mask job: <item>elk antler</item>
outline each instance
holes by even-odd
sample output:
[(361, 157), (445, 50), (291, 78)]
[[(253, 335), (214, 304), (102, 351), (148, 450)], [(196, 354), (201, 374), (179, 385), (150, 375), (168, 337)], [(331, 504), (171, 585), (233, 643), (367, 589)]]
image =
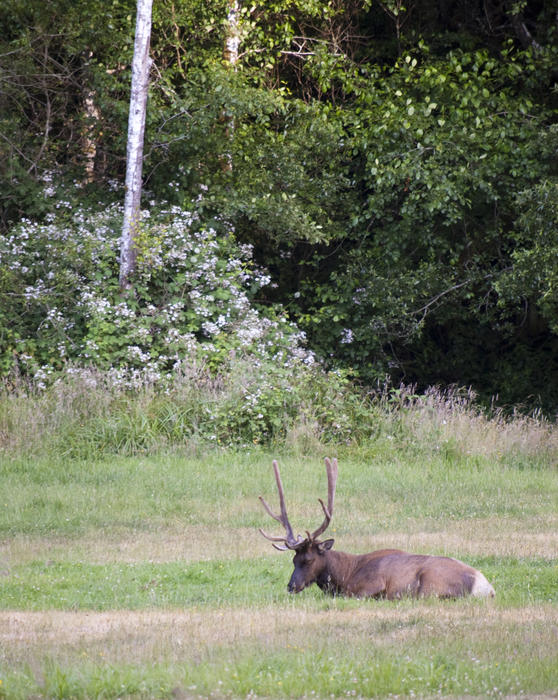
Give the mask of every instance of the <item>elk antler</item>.
[(327, 509), (322, 499), (318, 499), (321, 505), (325, 515), (324, 521), (320, 527), (313, 532), (310, 539), (313, 541), (326, 530), (329, 525), (333, 512), (335, 492), (338, 473), (338, 466), (337, 459), (329, 460), (329, 458), (325, 458), (326, 467), (328, 482), (328, 502)]
[[(278, 490), (280, 505), (281, 515), (278, 515), (273, 512), (262, 496), (258, 496), (268, 514), (283, 525), (286, 531), (286, 537), (276, 537), (268, 535), (260, 528), (260, 532), (264, 537), (272, 542), (274, 547), (279, 550), (294, 549), (305, 541), (300, 535), (295, 538), (292, 528), (289, 522), (286, 509), (283, 489), (277, 461), (273, 460), (273, 466)], [(285, 545), (277, 545), (276, 542), (283, 542)]]
[[(330, 460), (326, 457), (325, 461), (328, 481), (328, 505), (326, 507), (322, 499), (318, 499), (324, 512), (325, 517), (321, 526), (311, 534), (308, 531), (306, 540), (299, 535), (295, 538), (292, 528), (289, 522), (286, 510), (283, 487), (280, 476), (278, 465), (276, 460), (272, 461), (279, 495), (281, 515), (276, 515), (271, 509), (262, 496), (259, 497), (265, 509), (270, 516), (282, 524), (286, 531), (286, 537), (280, 537), (270, 536), (260, 529), (261, 534), (267, 539), (272, 541), (274, 547), (280, 550), (295, 549), (303, 543), (307, 541), (312, 542), (328, 528), (333, 512), (334, 501), (338, 470), (337, 459)], [(281, 541), (283, 545), (274, 544)]]

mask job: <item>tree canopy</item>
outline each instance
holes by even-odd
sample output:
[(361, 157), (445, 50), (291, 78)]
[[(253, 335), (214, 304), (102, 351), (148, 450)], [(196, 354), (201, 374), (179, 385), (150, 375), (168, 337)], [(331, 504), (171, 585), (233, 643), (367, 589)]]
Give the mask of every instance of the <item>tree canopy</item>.
[[(218, 238), (251, 247), (256, 265), (268, 269), (272, 283), (251, 290), (252, 304), (261, 311), (279, 306), (306, 335), (309, 347), (329, 366), (340, 367), (366, 384), (385, 378), (419, 384), (471, 384), (484, 396), (556, 410), (558, 375), (558, 202), (557, 145), (558, 18), (555, 3), (545, 0), (484, 2), (373, 0), (266, 0), (258, 4), (238, 3), (238, 57), (232, 70), (225, 57), (230, 3), (226, 0), (154, 0), (151, 46), (152, 66), (144, 152), (144, 210), (193, 211)], [(6, 0), (0, 9), (0, 196), (3, 264), (0, 280), (0, 355), (4, 374), (15, 370), (23, 351), (33, 354), (36, 367), (49, 362), (44, 320), (73, 298), (66, 285), (79, 284), (56, 272), (56, 294), (32, 305), (25, 290), (45, 280), (38, 262), (48, 254), (42, 234), (17, 266), (17, 247), (29, 226), (53, 226), (53, 211), (59, 218), (86, 206), (107, 211), (122, 195), (135, 17), (134, 0)], [(164, 309), (172, 278), (153, 274), (136, 302)], [(77, 359), (92, 331), (90, 318), (81, 312), (64, 333), (73, 339)], [(145, 226), (145, 250), (161, 245), (160, 228)], [(76, 261), (75, 242), (57, 237), (60, 254)], [(200, 325), (185, 324), (182, 332), (202, 333)]]

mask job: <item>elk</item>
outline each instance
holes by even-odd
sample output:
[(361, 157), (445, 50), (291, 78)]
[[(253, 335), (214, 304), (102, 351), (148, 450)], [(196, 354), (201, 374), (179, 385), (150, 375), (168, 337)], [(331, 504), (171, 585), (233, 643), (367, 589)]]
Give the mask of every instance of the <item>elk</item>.
[(470, 595), (480, 597), (494, 597), (494, 589), (481, 572), (456, 559), (442, 556), (411, 554), (398, 549), (384, 549), (361, 555), (356, 555), (332, 550), (334, 539), (318, 540), (328, 527), (332, 518), (338, 470), (337, 460), (325, 458), (328, 484), (327, 506), (319, 499), (324, 515), (323, 523), (311, 533), (306, 530), (306, 538), (299, 535), (295, 537), (287, 515), (284, 493), (277, 461), (272, 461), (279, 496), (280, 514), (275, 514), (262, 496), (259, 497), (267, 513), (284, 527), (286, 536), (272, 536), (260, 529), (260, 533), (271, 542), (277, 550), (294, 550), (294, 570), (288, 584), (288, 592), (298, 593), (315, 582), (327, 594), (364, 598), (398, 599), (406, 596), (415, 597), (436, 596), (442, 598), (454, 598)]

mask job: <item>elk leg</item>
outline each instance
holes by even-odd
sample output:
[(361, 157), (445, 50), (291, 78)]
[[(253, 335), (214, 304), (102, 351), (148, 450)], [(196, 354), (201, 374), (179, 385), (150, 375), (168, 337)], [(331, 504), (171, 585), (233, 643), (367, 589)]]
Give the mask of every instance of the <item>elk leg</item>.
[(386, 581), (381, 577), (368, 581), (357, 582), (356, 585), (352, 585), (348, 595), (359, 598), (377, 598), (390, 597), (387, 590)]

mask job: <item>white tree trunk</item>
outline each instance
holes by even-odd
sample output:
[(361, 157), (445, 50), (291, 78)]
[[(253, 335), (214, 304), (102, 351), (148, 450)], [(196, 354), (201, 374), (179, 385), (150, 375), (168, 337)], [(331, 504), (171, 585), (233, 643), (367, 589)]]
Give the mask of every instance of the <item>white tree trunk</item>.
[(149, 56), (152, 10), (152, 0), (137, 0), (137, 8), (134, 52), (132, 66), (132, 79), (127, 142), (127, 162), (125, 190), (124, 216), (121, 241), (120, 258), (120, 288), (125, 289), (130, 288), (130, 278), (135, 268), (137, 253), (135, 241), (139, 226), (141, 213), (140, 206), (142, 183), (142, 166), (147, 97), (151, 62)]
[(240, 10), (238, 0), (228, 0), (228, 7), (227, 26), (224, 50), (224, 60), (230, 67), (235, 68), (238, 61), (238, 57), (240, 41), (239, 26), (239, 14)]
[[(240, 37), (239, 24), (239, 17), (240, 9), (238, 0), (228, 0), (228, 10), (225, 41), (223, 53), (223, 57), (225, 65), (232, 70), (236, 70), (239, 56)], [(222, 119), (226, 126), (226, 134), (231, 141), (234, 134), (235, 123), (233, 117), (227, 117), (223, 112)], [(222, 170), (226, 172), (231, 172), (233, 168), (233, 163), (232, 154), (229, 152), (220, 157)]]

